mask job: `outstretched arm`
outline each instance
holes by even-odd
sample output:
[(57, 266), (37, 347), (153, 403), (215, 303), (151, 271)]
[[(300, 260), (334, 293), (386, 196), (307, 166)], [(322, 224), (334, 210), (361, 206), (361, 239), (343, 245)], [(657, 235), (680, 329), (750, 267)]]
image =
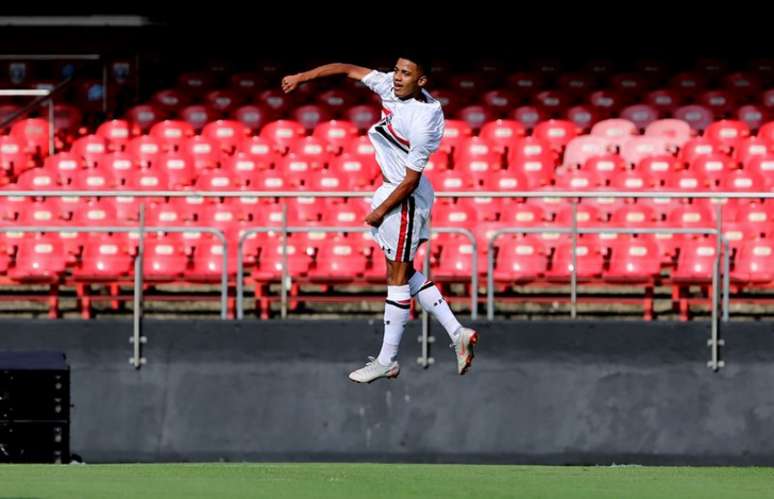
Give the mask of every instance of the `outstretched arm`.
[(285, 76), (282, 80), (282, 88), (285, 93), (292, 92), (301, 83), (322, 77), (341, 74), (345, 74), (351, 79), (361, 80), (373, 70), (351, 64), (335, 63), (324, 65), (298, 74)]

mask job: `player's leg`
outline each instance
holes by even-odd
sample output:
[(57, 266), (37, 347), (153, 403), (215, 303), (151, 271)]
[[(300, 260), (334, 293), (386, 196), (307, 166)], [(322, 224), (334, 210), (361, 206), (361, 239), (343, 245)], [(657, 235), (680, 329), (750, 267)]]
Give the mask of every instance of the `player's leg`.
[(409, 198), (385, 216), (379, 228), (373, 232), (374, 237), (384, 251), (387, 262), (387, 295), (384, 312), (384, 334), (382, 346), (376, 359), (371, 358), (365, 367), (350, 373), (349, 377), (352, 381), (369, 383), (381, 377), (394, 378), (399, 374), (399, 365), (396, 359), (401, 338), (409, 317), (411, 297), (408, 284), (409, 269), (411, 268), (409, 257), (414, 258), (410, 248), (416, 247), (415, 241), (419, 230), (418, 225), (414, 223), (415, 210), (413, 198)]
[(424, 310), (439, 321), (451, 339), (458, 363), (458, 374), (464, 375), (470, 367), (474, 356), (474, 347), (478, 341), (478, 333), (474, 330), (462, 326), (437, 287), (433, 281), (429, 280), (420, 272), (412, 268), (409, 277), (408, 283), (411, 296), (416, 298)]

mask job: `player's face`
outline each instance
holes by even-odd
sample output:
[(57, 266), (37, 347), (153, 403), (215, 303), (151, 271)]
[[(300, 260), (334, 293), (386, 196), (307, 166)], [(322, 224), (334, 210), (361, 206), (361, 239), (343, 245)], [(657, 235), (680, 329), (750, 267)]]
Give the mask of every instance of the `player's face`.
[(407, 59), (399, 58), (394, 69), (394, 87), (395, 93), (398, 98), (406, 98), (416, 94), (426, 83), (427, 79), (425, 75), (421, 73), (416, 64)]

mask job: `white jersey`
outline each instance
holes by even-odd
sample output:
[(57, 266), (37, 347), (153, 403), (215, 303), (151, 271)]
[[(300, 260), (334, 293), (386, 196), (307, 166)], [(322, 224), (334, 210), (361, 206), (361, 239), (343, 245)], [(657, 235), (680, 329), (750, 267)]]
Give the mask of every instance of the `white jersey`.
[(393, 84), (393, 73), (384, 73), (373, 70), (361, 80), (365, 85), (380, 96), (382, 101), (382, 119), (370, 128), (368, 133), (376, 154), (376, 159), (387, 182), (391, 184), (398, 184), (404, 179), (407, 168), (420, 172), (424, 169), (430, 155), (439, 149), (444, 130), (444, 117), (440, 102), (433, 98), (426, 90), (422, 90), (425, 102), (413, 98), (401, 101), (395, 94)]

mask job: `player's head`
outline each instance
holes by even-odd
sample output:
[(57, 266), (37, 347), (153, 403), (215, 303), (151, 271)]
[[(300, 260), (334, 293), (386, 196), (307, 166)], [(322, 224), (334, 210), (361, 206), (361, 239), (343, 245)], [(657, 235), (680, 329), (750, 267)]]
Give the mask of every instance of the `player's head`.
[(428, 77), (430, 70), (430, 65), (422, 56), (407, 53), (402, 57), (398, 58), (394, 70), (394, 90), (397, 97), (402, 98), (407, 98), (417, 95), (428, 82)]

